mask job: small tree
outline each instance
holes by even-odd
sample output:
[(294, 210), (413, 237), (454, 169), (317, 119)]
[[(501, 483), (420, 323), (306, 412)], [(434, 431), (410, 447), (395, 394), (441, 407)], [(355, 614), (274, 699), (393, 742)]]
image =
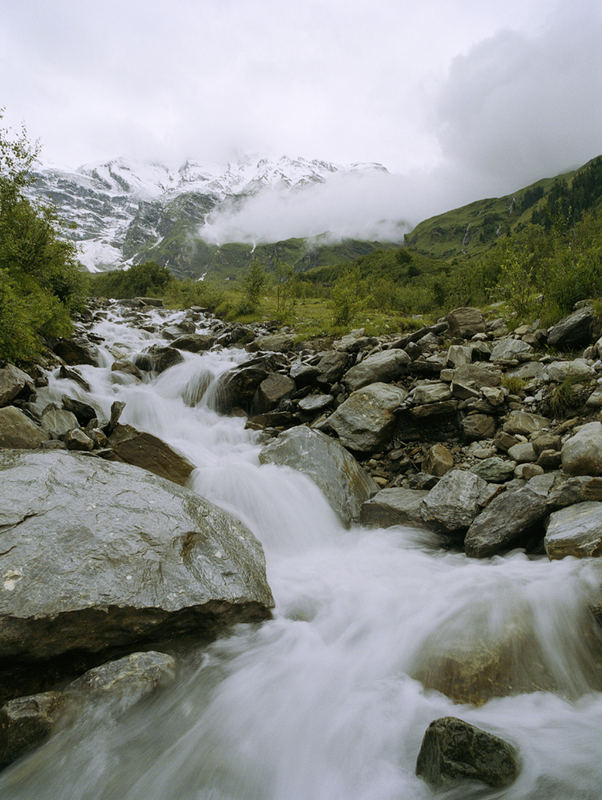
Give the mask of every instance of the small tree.
[(261, 294), (266, 282), (266, 277), (265, 268), (254, 258), (244, 279), (244, 299), (242, 311), (250, 312), (256, 310), (260, 303)]

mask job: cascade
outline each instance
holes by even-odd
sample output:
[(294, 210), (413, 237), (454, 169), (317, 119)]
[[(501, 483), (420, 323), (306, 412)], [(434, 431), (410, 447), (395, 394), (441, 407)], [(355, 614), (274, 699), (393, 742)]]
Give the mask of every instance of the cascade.
[[(591, 563), (569, 559), (553, 562), (519, 552), (480, 561), (440, 549), (436, 535), (410, 528), (345, 530), (315, 484), (292, 469), (259, 464), (260, 434), (245, 429), (243, 419), (219, 416), (210, 405), (215, 378), (247, 356), (235, 348), (186, 355), (183, 362), (142, 382), (111, 382), (111, 363), (151, 345), (158, 337), (128, 324), (115, 304), (93, 330), (104, 339), (103, 367), (81, 366), (92, 392), (51, 375), (39, 403), (58, 399), (66, 392), (92, 403), (108, 417), (113, 400), (126, 401), (122, 421), (154, 434), (185, 454), (196, 465), (190, 484), (196, 492), (240, 517), (264, 545), (269, 580), (276, 602), (273, 619), (260, 625), (240, 625), (208, 647), (188, 652), (181, 658), (178, 682), (118, 719), (94, 710), (0, 775), (0, 795), (13, 800), (414, 800), (436, 796), (415, 774), (416, 758), (425, 729), (436, 717), (457, 716), (513, 742), (521, 754), (522, 770), (515, 784), (503, 791), (467, 785), (447, 789), (436, 797), (596, 800), (600, 790), (602, 695), (593, 691), (583, 639), (587, 608), (596, 581)], [(515, 678), (535, 681), (542, 669), (554, 687), (491, 699), (482, 705), (458, 704), (417, 679), (433, 668), (442, 647), (476, 648), (495, 641), (509, 641)], [(180, 318), (158, 310), (150, 312), (158, 325)]]

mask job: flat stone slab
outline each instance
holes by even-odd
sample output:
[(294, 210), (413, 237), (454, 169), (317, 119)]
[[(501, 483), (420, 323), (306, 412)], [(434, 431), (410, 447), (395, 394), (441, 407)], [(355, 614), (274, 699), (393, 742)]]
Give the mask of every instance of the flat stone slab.
[(375, 527), (389, 527), (395, 525), (403, 525), (421, 528), (428, 528), (421, 516), (421, 503), (428, 493), (426, 490), (410, 489), (399, 487), (384, 488), (361, 506), (360, 521), (363, 525)]
[(552, 514), (549, 518), (544, 543), (546, 551), (550, 559), (560, 559), (570, 555), (578, 558), (602, 556), (602, 502), (586, 501), (560, 509)]

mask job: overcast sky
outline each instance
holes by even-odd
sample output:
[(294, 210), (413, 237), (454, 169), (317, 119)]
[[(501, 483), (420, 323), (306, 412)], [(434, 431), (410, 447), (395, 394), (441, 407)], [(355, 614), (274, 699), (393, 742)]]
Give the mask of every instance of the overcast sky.
[(602, 2), (596, 0), (274, 0), (0, 0), (0, 104), (6, 107), (5, 124), (25, 123), (31, 137), (41, 139), (44, 162), (67, 167), (117, 156), (160, 159), (174, 163), (186, 159), (224, 161), (243, 153), (316, 157), (341, 162), (378, 161), (403, 177), (406, 193), (415, 187), (419, 207), (425, 190), (438, 192), (443, 204), (506, 193), (540, 177), (556, 174), (602, 152)]

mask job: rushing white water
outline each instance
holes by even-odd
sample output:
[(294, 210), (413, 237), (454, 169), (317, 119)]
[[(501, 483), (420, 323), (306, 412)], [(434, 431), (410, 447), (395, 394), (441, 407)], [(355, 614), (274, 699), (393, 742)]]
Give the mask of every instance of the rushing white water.
[[(93, 403), (107, 416), (114, 399), (127, 402), (122, 420), (157, 435), (185, 453), (197, 466), (190, 483), (197, 492), (242, 517), (265, 546), (269, 581), (277, 601), (273, 620), (259, 626), (240, 625), (228, 636), (184, 659), (178, 683), (115, 720), (102, 709), (52, 737), (47, 744), (0, 775), (1, 797), (32, 800), (406, 800), (434, 797), (433, 792), (413, 772), (424, 729), (437, 717), (453, 714), (515, 742), (521, 753), (522, 771), (515, 785), (502, 791), (466, 785), (437, 793), (444, 798), (531, 798), (535, 800), (598, 800), (602, 783), (602, 695), (591, 690), (592, 663), (586, 640), (590, 632), (587, 606), (596, 583), (591, 563), (569, 559), (552, 563), (517, 552), (481, 562), (439, 549), (436, 536), (406, 528), (344, 530), (314, 483), (290, 469), (258, 465), (259, 435), (244, 429), (244, 420), (217, 416), (202, 393), (217, 375), (245, 357), (240, 350), (185, 356), (185, 361), (141, 385), (109, 371), (114, 356), (127, 357), (153, 342), (153, 336), (123, 323), (116, 310), (94, 330), (107, 340), (103, 368), (81, 367), (93, 390), (89, 395), (73, 382), (52, 378), (40, 404), (67, 393)], [(438, 692), (426, 690), (415, 677), (436, 653), (461, 644), (469, 648), (508, 639), (517, 663), (510, 666), (520, 678), (543, 671), (557, 689), (493, 699), (481, 706), (459, 705)], [(536, 653), (532, 662), (523, 653)]]

